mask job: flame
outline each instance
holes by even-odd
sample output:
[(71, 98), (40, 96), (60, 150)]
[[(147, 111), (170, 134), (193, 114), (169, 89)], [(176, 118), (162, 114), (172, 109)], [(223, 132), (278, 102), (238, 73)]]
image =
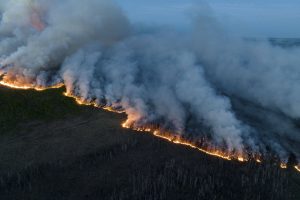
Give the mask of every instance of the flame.
[(296, 169), (299, 173), (300, 171), (300, 164), (293, 167)]
[(78, 105), (87, 106), (92, 106), (98, 108), (102, 108), (102, 109), (110, 112), (119, 113), (124, 113), (124, 111), (122, 111), (112, 108), (114, 107), (105, 106), (101, 106), (95, 102), (91, 101), (92, 102), (89, 102), (77, 96), (76, 96), (69, 92), (64, 92), (63, 95), (67, 97), (73, 98)]
[(287, 169), (287, 164), (285, 163), (281, 163), (280, 166), (282, 169)]
[(30, 90), (43, 91), (49, 89), (57, 89), (63, 87), (64, 85), (63, 83), (59, 83), (55, 85), (51, 86), (49, 86), (45, 87), (31, 84), (17, 84), (13, 82), (9, 82), (5, 80), (1, 80), (0, 83), (0, 85), (10, 88), (21, 90)]
[(175, 144), (177, 144), (190, 147), (190, 148), (197, 149), (197, 150), (209, 155), (221, 158), (227, 160), (232, 160), (232, 158), (231, 156), (226, 154), (221, 151), (217, 150), (211, 150), (211, 151), (203, 149), (191, 143), (184, 141), (179, 138), (175, 138), (175, 139), (171, 137), (166, 136), (160, 133), (160, 131), (154, 131), (153, 134), (155, 136), (166, 140)]
[(246, 162), (247, 160), (243, 157), (239, 156), (238, 159), (238, 161), (242, 162)]
[[(234, 160), (241, 162), (245, 162), (249, 161), (249, 158), (241, 153), (237, 154), (238, 153), (226, 152), (214, 147), (202, 148), (193, 143), (186, 140), (179, 135), (169, 134), (158, 129), (154, 129), (146, 127), (147, 128), (136, 128), (132, 127), (128, 120), (121, 124), (123, 128), (130, 129), (141, 132), (148, 132), (159, 138), (163, 139), (175, 144), (180, 145), (186, 146), (197, 150), (208, 155), (224, 159), (229, 161)], [(18, 82), (8, 81), (4, 79), (0, 80), (0, 85), (11, 88), (15, 89), (26, 90), (30, 90), (43, 91), (49, 89), (61, 88), (65, 86), (62, 82), (55, 85), (47, 87), (40, 86), (32, 84), (22, 84)], [(119, 111), (113, 107), (105, 106), (106, 107), (101, 106), (95, 102), (89, 102), (77, 96), (76, 96), (69, 92), (65, 92), (64, 95), (68, 97), (74, 98), (77, 104), (80, 105), (92, 106), (106, 110), (112, 112), (120, 113), (124, 113), (124, 111)], [(283, 170), (287, 168), (287, 163), (281, 163), (280, 166)], [(300, 164), (293, 167), (300, 173)], [(258, 163), (262, 163), (261, 159), (257, 157), (255, 160)]]
[(162, 132), (159, 130), (153, 130), (150, 128), (133, 128), (129, 125), (127, 121), (122, 124), (123, 129), (124, 128), (128, 128), (127, 129), (131, 128), (137, 131), (144, 132), (152, 132), (153, 135), (162, 139), (166, 140), (175, 144), (186, 146), (197, 150), (209, 155), (221, 158), (227, 160), (231, 160), (235, 159), (241, 162), (243, 162), (247, 161), (247, 158), (245, 156), (241, 155), (236, 156), (234, 155), (230, 155), (229, 153), (223, 152), (217, 149), (212, 148), (208, 150), (208, 149), (201, 148), (194, 144), (185, 140), (182, 138), (178, 136), (172, 136)]
[(78, 105), (91, 106), (96, 107), (100, 107), (94, 102), (88, 102), (82, 99), (81, 98), (74, 95), (70, 93), (66, 92), (62, 94), (64, 95), (64, 96), (73, 98), (76, 102)]

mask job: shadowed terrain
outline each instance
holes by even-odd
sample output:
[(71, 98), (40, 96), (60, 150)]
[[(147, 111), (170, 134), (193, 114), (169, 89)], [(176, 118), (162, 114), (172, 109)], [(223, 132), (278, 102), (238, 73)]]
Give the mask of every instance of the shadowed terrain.
[(120, 123), (126, 119), (125, 115), (112, 113), (91, 107), (79, 106), (70, 98), (62, 96), (63, 89), (50, 90), (42, 92), (13, 90), (5, 88), (0, 88), (0, 199), (56, 200), (65, 199), (148, 199), (178, 199), (257, 200), (261, 199), (296, 200), (300, 198), (300, 176), (293, 170), (282, 170), (270, 163), (265, 164), (230, 162), (203, 154), (196, 150), (173, 144), (147, 134), (120, 128)]

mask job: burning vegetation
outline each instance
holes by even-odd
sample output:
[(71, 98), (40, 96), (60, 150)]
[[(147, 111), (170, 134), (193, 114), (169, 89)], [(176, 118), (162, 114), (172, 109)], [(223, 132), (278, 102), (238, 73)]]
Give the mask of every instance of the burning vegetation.
[(297, 121), (300, 117), (298, 84), (299, 76), (300, 51), (298, 47), (282, 48), (273, 45), (268, 41), (250, 41), (228, 36), (217, 24), (211, 14), (197, 12), (193, 24), (193, 31), (184, 34), (156, 28), (150, 31), (138, 31), (140, 27), (133, 26), (119, 7), (109, 0), (93, 0), (83, 4), (78, 0), (53, 1), (49, 2), (42, 0), (6, 0), (0, 3), (0, 84), (15, 89), (32, 89), (40, 91), (50, 88), (66, 87), (65, 96), (73, 97), (78, 104), (99, 107), (112, 112), (126, 113), (128, 118), (122, 127), (147, 132), (173, 143), (187, 146), (210, 155), (229, 160), (244, 162), (253, 160), (259, 163), (271, 159), (282, 168), (292, 167), (299, 172), (300, 148), (299, 126)]
[[(137, 127), (132, 124), (132, 120), (128, 120), (120, 125), (126, 129), (131, 129), (140, 132), (150, 133), (154, 136), (170, 142), (176, 144), (186, 146), (197, 150), (208, 155), (216, 157), (230, 161), (235, 160), (241, 162), (254, 161), (260, 163), (265, 159), (269, 159), (279, 163), (280, 168), (287, 169), (287, 163), (280, 162), (280, 160), (275, 160), (268, 155), (263, 156), (260, 154), (253, 154), (250, 152), (238, 152), (234, 151), (230, 152), (225, 148), (218, 147), (211, 144), (208, 139), (204, 139), (200, 140), (192, 139), (185, 138), (184, 136), (177, 133), (173, 133), (169, 131), (159, 128), (159, 125), (152, 125)], [(94, 107), (103, 109), (110, 112), (121, 113), (125, 112), (115, 107), (102, 106), (96, 102), (88, 102), (68, 92), (64, 92), (63, 94), (74, 99), (78, 105), (92, 106)], [(43, 91), (49, 89), (54, 89), (64, 87), (63, 83), (52, 86), (46, 87), (39, 87), (24, 85), (19, 84), (15, 85), (12, 82), (0, 81), (0, 85), (14, 89)], [(298, 172), (300, 172), (298, 164), (292, 167), (294, 167)]]

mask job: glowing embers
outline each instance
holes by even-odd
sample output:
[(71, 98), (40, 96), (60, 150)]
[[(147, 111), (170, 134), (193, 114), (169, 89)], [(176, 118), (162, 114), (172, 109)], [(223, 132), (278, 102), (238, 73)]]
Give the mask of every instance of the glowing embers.
[(280, 166), (280, 168), (285, 169), (287, 169), (287, 164), (285, 163), (281, 163)]
[[(288, 167), (288, 165), (284, 163), (281, 163), (280, 166), (282, 169), (287, 169)], [(300, 164), (296, 165), (295, 164), (294, 169), (298, 172), (300, 172)]]
[(261, 159), (258, 158), (254, 160), (257, 162), (258, 163), (262, 163)]

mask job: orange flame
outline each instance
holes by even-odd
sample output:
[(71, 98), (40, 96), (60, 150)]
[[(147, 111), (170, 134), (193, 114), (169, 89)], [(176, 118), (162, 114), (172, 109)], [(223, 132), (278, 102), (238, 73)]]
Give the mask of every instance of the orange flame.
[(282, 169), (287, 169), (287, 164), (285, 163), (281, 163), (280, 166)]
[(0, 83), (0, 85), (11, 88), (15, 89), (24, 90), (30, 90), (43, 91), (49, 89), (57, 89), (63, 87), (64, 85), (63, 83), (59, 83), (55, 85), (51, 86), (49, 86), (45, 87), (31, 84), (18, 84), (11, 82), (9, 82), (5, 80), (1, 80)]
[(63, 95), (74, 99), (78, 105), (91, 106), (98, 108), (101, 108), (107, 111), (117, 113), (124, 113), (124, 111), (120, 111), (115, 109), (112, 107), (105, 106), (101, 106), (95, 102), (89, 102), (81, 98), (76, 96), (71, 93), (67, 92), (66, 92), (64, 93), (63, 94)]
[[(200, 148), (195, 145), (194, 145), (191, 143), (180, 140), (182, 139), (176, 138), (174, 139), (170, 137), (162, 135), (159, 131), (154, 131), (153, 134), (154, 136), (167, 140), (172, 143), (182, 145), (187, 146), (194, 149), (198, 149), (197, 150), (212, 156), (218, 157), (227, 160), (232, 160), (232, 157), (229, 155), (218, 150), (211, 150), (211, 151)], [(241, 158), (240, 156), (241, 160), (243, 160), (242, 157)]]
[(228, 153), (221, 151), (217, 149), (207, 149), (201, 148), (190, 142), (189, 142), (178, 136), (172, 136), (162, 132), (159, 130), (153, 130), (150, 128), (133, 128), (130, 126), (129, 126), (127, 122), (124, 122), (122, 125), (123, 128), (127, 128), (127, 129), (131, 128), (137, 131), (146, 132), (152, 132), (153, 135), (162, 139), (166, 140), (175, 144), (186, 146), (197, 150), (209, 155), (221, 158), (227, 160), (233, 160), (233, 159), (237, 160), (241, 162), (244, 162), (248, 160), (245, 155), (230, 155), (230, 153)]

